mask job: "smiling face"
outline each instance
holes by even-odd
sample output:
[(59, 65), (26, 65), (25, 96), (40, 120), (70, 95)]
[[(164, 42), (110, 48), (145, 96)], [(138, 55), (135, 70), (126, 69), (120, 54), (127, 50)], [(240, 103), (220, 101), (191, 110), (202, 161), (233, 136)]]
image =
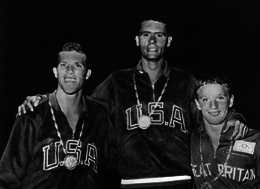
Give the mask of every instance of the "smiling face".
[(207, 124), (214, 125), (218, 125), (224, 122), (229, 112), (229, 108), (233, 106), (234, 97), (233, 95), (229, 97), (229, 95), (225, 86), (224, 85), (216, 84), (207, 84), (201, 87), (200, 87), (198, 91), (197, 92), (198, 96), (198, 100), (196, 100), (197, 108), (202, 111), (204, 122)]
[(165, 48), (166, 46), (169, 47), (172, 39), (171, 37), (167, 37), (166, 29), (166, 25), (163, 23), (156, 21), (151, 20), (147, 21), (142, 22), (142, 28), (141, 28), (139, 36), (136, 36), (136, 46), (140, 46), (141, 52), (142, 57), (148, 60), (158, 60), (164, 56)]
[(84, 62), (85, 58), (85, 55), (77, 52), (75, 51), (69, 51), (67, 52), (61, 52), (59, 55), (59, 63), (57, 67), (53, 69), (55, 76), (58, 80), (58, 90), (61, 90), (67, 94), (74, 94), (78, 92), (78, 91), (82, 89), (85, 79), (88, 79), (91, 73), (89, 69), (88, 71)]

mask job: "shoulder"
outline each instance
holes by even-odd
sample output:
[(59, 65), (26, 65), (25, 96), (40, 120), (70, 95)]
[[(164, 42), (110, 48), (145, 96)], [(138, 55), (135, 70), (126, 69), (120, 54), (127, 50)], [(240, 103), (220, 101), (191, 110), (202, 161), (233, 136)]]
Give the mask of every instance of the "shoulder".
[(46, 112), (47, 108), (48, 110), (49, 104), (49, 93), (47, 96), (40, 101), (37, 107), (35, 107), (35, 112), (37, 113), (41, 113)]
[(46, 115), (47, 112), (49, 108), (49, 102), (48, 104), (49, 98), (49, 96), (48, 96), (44, 98), (40, 101), (40, 103), (35, 107), (34, 107), (33, 111), (32, 111), (28, 109), (27, 110), (25, 114), (20, 116), (17, 116), (18, 119), (29, 121), (30, 120), (33, 122), (39, 120), (39, 119), (43, 119)]
[(106, 103), (101, 102), (98, 100), (92, 97), (86, 96), (84, 96), (86, 105), (87, 107), (87, 117), (88, 121), (94, 125), (106, 125), (110, 124), (109, 113), (108, 115), (109, 110), (107, 106), (106, 105), (105, 107)]
[(30, 129), (28, 128), (34, 129), (39, 128), (42, 123), (44, 122), (48, 108), (47, 109), (48, 103), (48, 102), (45, 97), (45, 99), (36, 107), (35, 106), (33, 111), (27, 110), (25, 114), (21, 115), (16, 117), (15, 122), (14, 124), (16, 128), (20, 128), (23, 130)]
[(127, 69), (119, 69), (117, 70), (112, 72), (109, 76), (109, 78), (115, 79), (129, 76), (131, 75), (132, 77), (133, 71), (134, 68), (129, 68)]
[(173, 83), (172, 86), (177, 86), (182, 88), (183, 87), (192, 93), (193, 93), (195, 88), (196, 88), (197, 84), (197, 82), (193, 74), (188, 71), (185, 70), (172, 67), (170, 69), (170, 82)]
[(196, 81), (196, 80), (193, 74), (190, 72), (186, 70), (181, 69), (173, 67), (170, 67), (170, 73), (171, 75), (169, 76), (182, 79), (191, 80), (192, 80)]
[(130, 69), (123, 69), (117, 70), (113, 72), (100, 84), (96, 87), (92, 94), (92, 96), (102, 96), (102, 100), (103, 98), (107, 98), (109, 96), (104, 96), (105, 94), (107, 95), (107, 93), (113, 93), (114, 88), (116, 88), (122, 85), (124, 85), (125, 81), (127, 81), (130, 79), (132, 79), (133, 72), (133, 68), (128, 68)]
[(260, 140), (260, 131), (258, 130), (253, 129), (249, 129), (249, 131), (246, 137), (246, 139), (253, 139)]
[(107, 112), (106, 104), (103, 102), (92, 96), (84, 96), (86, 104), (88, 108), (88, 111), (92, 111), (100, 113), (102, 113), (106, 114)]

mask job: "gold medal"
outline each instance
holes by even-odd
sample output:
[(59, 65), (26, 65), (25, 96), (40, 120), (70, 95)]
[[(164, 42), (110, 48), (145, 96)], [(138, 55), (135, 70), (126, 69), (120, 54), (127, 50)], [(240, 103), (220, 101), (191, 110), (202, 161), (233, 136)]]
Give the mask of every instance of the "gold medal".
[(74, 169), (77, 165), (77, 158), (76, 157), (72, 155), (69, 155), (65, 157), (64, 161), (65, 167), (68, 167), (66, 168), (70, 170)]
[(202, 189), (212, 189), (212, 187), (210, 183), (206, 181), (207, 182), (202, 183), (201, 188)]
[(147, 129), (151, 124), (151, 118), (149, 116), (143, 115), (139, 118), (138, 123), (140, 128), (143, 129)]

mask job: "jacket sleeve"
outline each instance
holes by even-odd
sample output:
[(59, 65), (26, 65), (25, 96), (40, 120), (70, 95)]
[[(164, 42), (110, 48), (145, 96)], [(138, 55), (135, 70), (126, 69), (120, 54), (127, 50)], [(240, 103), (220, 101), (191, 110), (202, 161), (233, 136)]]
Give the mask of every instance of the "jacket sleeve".
[(114, 114), (115, 108), (115, 97), (114, 86), (112, 78), (112, 75), (109, 75), (107, 79), (100, 84), (94, 91), (91, 96), (104, 104), (107, 109), (110, 116)]
[(105, 158), (104, 165), (105, 163), (104, 169), (101, 175), (102, 183), (105, 185), (104, 188), (120, 188), (120, 178), (118, 174), (118, 164), (116, 136), (115, 123), (115, 100), (116, 102), (115, 95), (115, 91), (113, 79), (113, 74), (112, 74), (107, 77), (107, 79), (102, 82), (94, 91), (91, 96), (96, 99), (100, 102), (106, 107), (107, 117), (106, 126), (107, 129), (105, 143)]
[(120, 188), (120, 182), (121, 180), (119, 175), (118, 174), (118, 161), (117, 150), (116, 135), (114, 125), (113, 125), (107, 115), (106, 128), (107, 128), (105, 136), (105, 148), (104, 152), (105, 156), (103, 169), (100, 176), (101, 178), (101, 185), (103, 185), (104, 186), (100, 188)]
[[(255, 166), (256, 172), (256, 178), (260, 178), (260, 140), (258, 139), (255, 150), (256, 156), (256, 168)], [(260, 189), (260, 184), (258, 184), (257, 189)]]
[(17, 117), (13, 126), (10, 137), (5, 150), (2, 156), (0, 163), (0, 188), (8, 189), (10, 188), (14, 189), (15, 188), (21, 188), (23, 178), (26, 176), (28, 164), (29, 164), (31, 153), (33, 148), (34, 134), (34, 129), (32, 129), (33, 122), (28, 118), (27, 114)]
[(191, 112), (191, 130), (198, 128), (201, 124), (202, 118), (202, 114), (200, 110), (198, 110), (198, 109), (195, 102), (196, 97), (197, 93), (197, 82), (194, 76), (192, 76), (191, 79), (191, 84), (190, 88), (191, 96), (190, 94), (191, 98), (190, 108)]

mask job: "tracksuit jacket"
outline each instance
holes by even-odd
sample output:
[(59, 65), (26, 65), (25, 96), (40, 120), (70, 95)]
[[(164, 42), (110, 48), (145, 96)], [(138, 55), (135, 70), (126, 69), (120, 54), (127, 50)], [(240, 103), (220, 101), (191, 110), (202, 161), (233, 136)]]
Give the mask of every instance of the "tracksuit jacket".
[[(96, 188), (102, 184), (100, 178), (103, 172), (104, 164), (108, 163), (109, 151), (107, 147), (109, 144), (109, 135), (113, 129), (104, 107), (90, 97), (83, 97), (83, 111), (76, 126), (76, 130), (73, 137), (73, 133), (65, 116), (58, 104), (54, 92), (46, 98), (35, 108), (33, 112), (27, 111), (27, 113), (17, 117), (7, 146), (0, 162), (0, 189), (16, 188), (31, 189), (69, 189)], [(77, 166), (71, 170), (67, 169), (64, 165), (64, 161), (66, 156), (61, 145), (54, 123), (50, 109), (49, 99), (53, 108), (59, 131), (68, 155), (74, 155), (78, 157)], [(83, 120), (85, 120), (83, 131), (78, 147), (77, 144), (82, 127)]]
[[(115, 71), (102, 83), (94, 90), (92, 96), (106, 103), (112, 123), (114, 124), (115, 130), (116, 148), (118, 161), (115, 166), (121, 178), (121, 187), (125, 188), (129, 187), (166, 186), (174, 185), (191, 181), (190, 154), (189, 148), (190, 140), (190, 130), (192, 121), (192, 116), (196, 110), (194, 102), (194, 93), (196, 86), (196, 81), (193, 75), (186, 71), (174, 68), (167, 65), (162, 76), (152, 85), (148, 74), (142, 70), (141, 64), (137, 66), (129, 69)], [(138, 117), (140, 117), (140, 106), (144, 115), (149, 115), (152, 112), (151, 117), (151, 125), (145, 129), (138, 126)], [(137, 91), (141, 106), (137, 103), (136, 92), (134, 86), (134, 76), (136, 81)], [(168, 83), (162, 96), (160, 101), (156, 104), (162, 92), (168, 77), (169, 77)], [(156, 105), (154, 112), (152, 110)]]
[[(260, 132), (252, 129), (250, 129), (248, 135), (241, 140), (237, 140), (233, 141), (231, 148), (230, 158), (228, 159), (226, 167), (224, 165), (230, 148), (231, 142), (230, 138), (233, 133), (233, 128), (229, 129), (228, 133), (221, 134), (218, 147), (215, 151), (211, 140), (206, 131), (204, 124), (202, 122), (201, 126), (192, 132), (191, 143), (191, 164), (194, 176), (194, 184), (195, 188), (200, 189), (202, 184), (206, 181), (210, 182), (213, 188), (220, 189), (247, 189), (260, 188), (260, 140)], [(211, 182), (215, 179), (223, 169), (223, 172), (214, 183)], [(200, 135), (201, 137), (201, 142), (202, 154), (200, 149)], [(201, 152), (203, 161), (203, 166), (201, 159), (200, 154)]]

